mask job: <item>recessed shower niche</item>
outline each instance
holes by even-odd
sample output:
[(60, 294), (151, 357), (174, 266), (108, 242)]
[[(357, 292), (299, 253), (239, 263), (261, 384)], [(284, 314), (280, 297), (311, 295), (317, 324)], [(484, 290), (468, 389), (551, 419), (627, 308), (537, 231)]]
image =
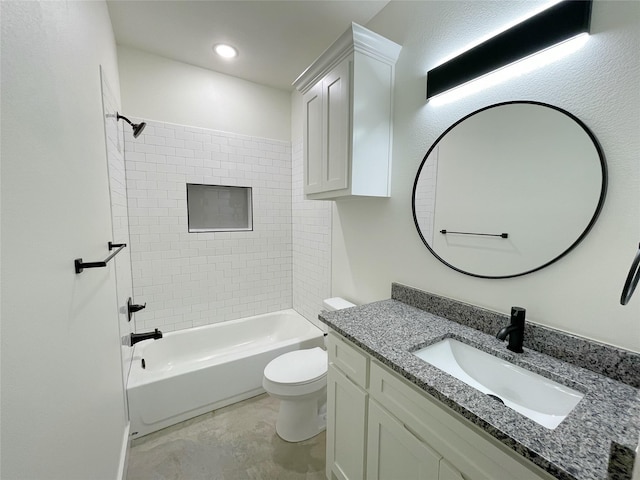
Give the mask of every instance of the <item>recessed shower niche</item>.
[(194, 184), (187, 184), (188, 231), (191, 233), (206, 232), (237, 231), (253, 231), (252, 210), (252, 189), (247, 187)]

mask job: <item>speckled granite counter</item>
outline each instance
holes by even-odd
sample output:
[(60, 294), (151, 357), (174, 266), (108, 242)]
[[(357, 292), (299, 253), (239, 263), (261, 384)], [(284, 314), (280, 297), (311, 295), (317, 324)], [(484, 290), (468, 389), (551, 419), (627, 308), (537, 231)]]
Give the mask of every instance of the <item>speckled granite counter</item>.
[[(335, 312), (322, 312), (320, 320), (377, 359), (484, 430), (514, 451), (527, 458), (559, 479), (584, 480), (629, 479), (640, 432), (640, 391), (630, 385), (639, 380), (634, 377), (640, 356), (631, 352), (618, 362), (627, 366), (617, 376), (630, 377), (626, 384), (590, 370), (598, 370), (599, 364), (589, 370), (527, 348), (529, 329), (525, 333), (525, 353), (515, 354), (506, 349), (506, 343), (480, 330), (490, 328), (485, 324), (499, 321), (501, 326), (508, 324), (507, 317), (491, 312), (426, 294), (437, 301), (451, 302), (456, 322), (407, 304), (416, 303), (414, 297), (407, 303), (392, 299)], [(585, 397), (556, 429), (550, 430), (525, 417), (414, 356), (411, 352), (447, 337), (454, 337), (483, 350), (585, 393)], [(481, 317), (493, 317), (478, 330), (457, 322), (466, 315), (471, 317), (474, 311)], [(420, 296), (419, 291), (394, 284), (393, 297), (407, 301), (407, 296)]]

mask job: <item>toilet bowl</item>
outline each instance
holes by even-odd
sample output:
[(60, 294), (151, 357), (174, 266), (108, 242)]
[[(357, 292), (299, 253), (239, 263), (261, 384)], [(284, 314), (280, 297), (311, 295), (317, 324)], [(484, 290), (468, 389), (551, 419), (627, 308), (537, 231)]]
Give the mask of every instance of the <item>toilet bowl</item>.
[[(319, 347), (301, 350), (285, 353), (268, 363), (264, 370), (263, 387), (269, 395), (280, 400), (280, 406), (276, 423), (276, 432), (284, 440), (290, 442), (298, 442), (309, 439), (325, 430), (326, 426), (327, 373), (328, 363), (327, 352)], [(335, 310), (349, 307), (354, 305), (342, 299), (333, 298), (323, 301), (324, 308), (328, 310)]]
[(280, 407), (276, 423), (276, 432), (284, 440), (291, 442), (298, 442), (311, 438), (324, 430), (326, 426), (326, 397), (327, 353), (319, 347), (310, 349), (294, 351), (282, 355), (273, 360), (264, 369), (263, 386), (269, 395), (280, 400)]

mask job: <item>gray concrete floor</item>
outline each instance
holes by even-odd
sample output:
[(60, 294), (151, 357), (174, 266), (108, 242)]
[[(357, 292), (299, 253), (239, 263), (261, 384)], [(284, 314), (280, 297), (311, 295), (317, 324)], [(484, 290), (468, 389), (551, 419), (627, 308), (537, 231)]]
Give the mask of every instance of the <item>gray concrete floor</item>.
[(325, 454), (326, 436), (324, 432), (309, 440), (298, 443), (288, 443), (279, 438), (275, 432), (275, 425), (279, 404), (277, 400), (263, 394), (150, 434), (134, 441), (130, 451), (127, 480), (325, 480)]

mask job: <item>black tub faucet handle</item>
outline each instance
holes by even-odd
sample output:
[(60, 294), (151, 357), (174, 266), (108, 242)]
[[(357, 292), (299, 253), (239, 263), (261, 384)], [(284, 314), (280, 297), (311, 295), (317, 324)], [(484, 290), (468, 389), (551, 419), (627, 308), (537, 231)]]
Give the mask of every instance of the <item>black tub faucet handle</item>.
[(128, 321), (132, 321), (131, 320), (133, 313), (137, 312), (145, 308), (146, 308), (146, 302), (142, 305), (138, 304), (134, 304), (132, 303), (132, 299), (133, 298), (129, 297), (127, 305)]

